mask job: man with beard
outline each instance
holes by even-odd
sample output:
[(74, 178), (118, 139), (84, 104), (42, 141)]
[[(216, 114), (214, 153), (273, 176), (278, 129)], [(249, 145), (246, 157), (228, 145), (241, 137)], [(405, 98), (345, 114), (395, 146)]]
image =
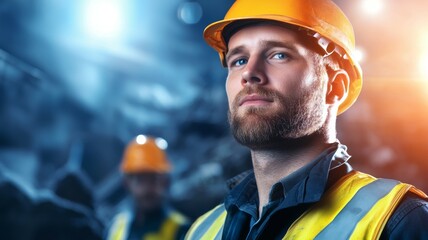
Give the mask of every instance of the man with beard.
[(346, 149), (336, 138), (336, 116), (349, 108), (359, 95), (362, 83), (362, 71), (353, 56), (354, 48), (354, 36), (351, 24), (342, 11), (330, 0), (237, 0), (229, 10), (224, 19), (208, 26), (203, 33), (209, 45), (219, 52), (222, 63), (228, 70), (226, 89), (229, 105), (229, 121), (235, 139), (250, 149), (254, 171), (250, 173), (230, 191), (224, 202), (198, 219), (187, 234), (187, 239), (428, 239), (428, 209), (427, 196), (413, 186), (388, 179), (379, 179), (352, 169)]
[(107, 239), (112, 240), (164, 240), (183, 239), (190, 225), (184, 216), (170, 208), (167, 203), (167, 194), (170, 182), (170, 176), (171, 166), (164, 150), (166, 147), (166, 141), (161, 138), (156, 138), (143, 135), (139, 135), (129, 143), (124, 153), (121, 170), (124, 175), (125, 184), (131, 195), (133, 202), (133, 209), (122, 211), (114, 218), (112, 225), (109, 230)]

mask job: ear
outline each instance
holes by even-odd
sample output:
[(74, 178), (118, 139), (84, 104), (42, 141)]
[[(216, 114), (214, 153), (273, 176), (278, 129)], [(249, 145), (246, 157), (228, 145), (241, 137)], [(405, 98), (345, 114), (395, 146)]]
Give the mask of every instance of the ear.
[(329, 104), (334, 105), (334, 104), (338, 106), (345, 100), (348, 94), (349, 89), (350, 79), (348, 74), (345, 70), (341, 69), (336, 71), (332, 71), (328, 73), (330, 79), (328, 83), (326, 97), (326, 103)]

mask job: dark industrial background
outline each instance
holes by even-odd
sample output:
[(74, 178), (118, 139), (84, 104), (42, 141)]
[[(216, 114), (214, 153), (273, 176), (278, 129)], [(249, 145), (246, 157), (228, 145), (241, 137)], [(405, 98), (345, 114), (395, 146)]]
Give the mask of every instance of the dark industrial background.
[[(0, 6), (0, 171), (12, 175), (22, 186), (35, 194), (50, 191), (58, 175), (68, 171), (85, 175), (93, 191), (95, 214), (104, 222), (108, 222), (113, 214), (126, 202), (122, 181), (118, 168), (124, 148), (128, 141), (139, 134), (157, 135), (168, 141), (167, 153), (175, 168), (172, 175), (171, 198), (173, 206), (193, 218), (217, 204), (227, 191), (225, 180), (252, 167), (248, 150), (238, 145), (230, 134), (227, 122), (227, 103), (224, 88), (226, 70), (221, 67), (216, 53), (206, 45), (202, 37), (202, 31), (206, 25), (223, 17), (233, 0), (201, 0), (197, 1), (175, 0), (149, 1), (142, 0), (1, 0)], [(338, 118), (339, 140), (349, 147), (352, 165), (359, 170), (381, 177), (396, 178), (428, 191), (428, 48), (428, 2), (424, 0), (357, 0), (351, 1), (337, 0), (354, 25), (357, 46), (364, 75), (363, 91), (356, 104)]]

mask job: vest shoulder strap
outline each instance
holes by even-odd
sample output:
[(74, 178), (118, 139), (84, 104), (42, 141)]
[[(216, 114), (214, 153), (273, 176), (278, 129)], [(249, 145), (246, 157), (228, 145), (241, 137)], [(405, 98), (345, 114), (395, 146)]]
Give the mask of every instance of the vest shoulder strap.
[(413, 191), (418, 192), (413, 186), (389, 179), (377, 179), (369, 175), (360, 172), (354, 171), (340, 180), (327, 191), (320, 201), (303, 214), (300, 218), (296, 220), (287, 232), (283, 239), (317, 239), (330, 239), (334, 236), (335, 239), (378, 239), (387, 221), (398, 204), (407, 191)]
[(194, 240), (207, 239), (214, 240), (221, 239), (223, 230), (223, 226), (226, 218), (227, 213), (225, 209), (224, 204), (220, 204), (213, 209), (198, 218), (195, 222), (191, 227), (186, 235), (185, 240)]
[(129, 212), (124, 212), (120, 213), (114, 217), (112, 225), (108, 233), (108, 240), (123, 240), (127, 238), (128, 233), (128, 227), (131, 216)]

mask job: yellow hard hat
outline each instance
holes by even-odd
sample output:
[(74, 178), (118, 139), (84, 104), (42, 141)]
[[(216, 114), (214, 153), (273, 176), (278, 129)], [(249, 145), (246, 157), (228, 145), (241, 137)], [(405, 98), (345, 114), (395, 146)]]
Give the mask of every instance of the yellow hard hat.
[(166, 141), (161, 138), (155, 138), (143, 135), (139, 135), (128, 144), (125, 150), (121, 165), (121, 171), (124, 173), (137, 173), (146, 172), (165, 173), (169, 173), (171, 170), (171, 166), (167, 158), (164, 148), (166, 148)]
[(204, 37), (208, 44), (218, 52), (223, 65), (225, 66), (224, 58), (227, 51), (227, 44), (224, 39), (224, 31), (225, 27), (232, 23), (246, 21), (264, 21), (268, 20), (280, 22), (295, 26), (314, 37), (327, 54), (337, 53), (341, 58), (342, 67), (347, 71), (350, 77), (350, 88), (347, 97), (339, 107), (338, 114), (342, 113), (350, 107), (356, 100), (362, 88), (362, 71), (360, 66), (356, 60), (354, 55), (355, 47), (355, 39), (352, 25), (340, 8), (330, 0), (236, 0), (227, 13), (223, 20), (215, 22), (206, 27), (204, 31)]

